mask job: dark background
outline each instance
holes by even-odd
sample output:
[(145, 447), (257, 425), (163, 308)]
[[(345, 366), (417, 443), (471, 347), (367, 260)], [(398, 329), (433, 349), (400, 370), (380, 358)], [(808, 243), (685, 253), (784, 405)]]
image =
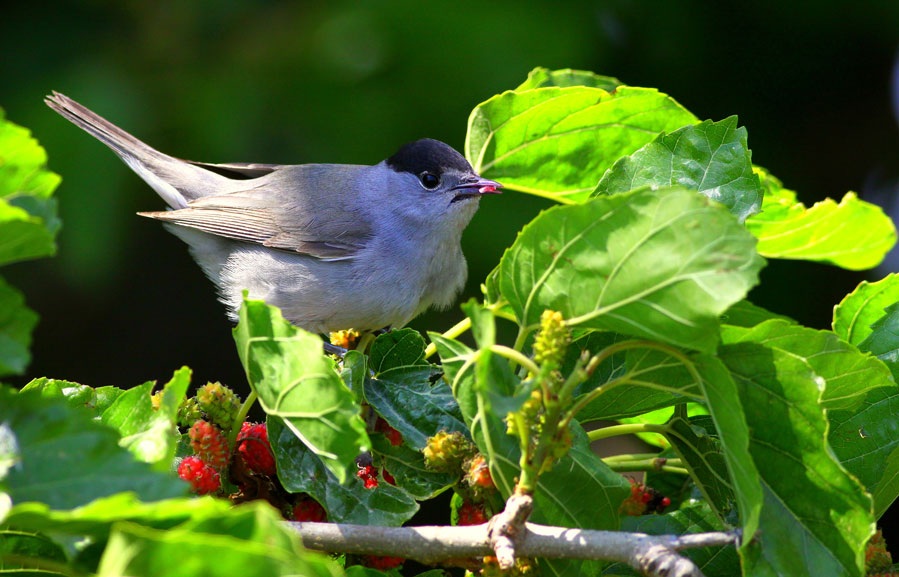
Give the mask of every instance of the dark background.
[[(52, 89), (67, 93), (166, 153), (202, 161), (377, 163), (406, 141), (429, 135), (462, 148), (469, 111), (478, 103), (521, 82), (533, 66), (589, 69), (632, 85), (656, 87), (673, 96), (699, 117), (718, 120), (735, 113), (748, 129), (754, 162), (768, 168), (807, 203), (855, 189), (865, 199), (892, 204), (899, 174), (899, 152), (893, 72), (899, 41), (899, 2), (651, 1), (482, 2), (334, 1), (325, 3), (249, 1), (131, 2), (97, 0), (77, 2), (17, 2), (5, 7), (0, 22), (0, 103), (10, 120), (30, 128), (48, 152), (50, 167), (64, 177), (58, 195), (63, 223), (57, 258), (14, 265), (1, 271), (42, 317), (34, 336), (33, 359), (27, 378), (46, 375), (93, 385), (131, 386), (154, 378), (164, 381), (181, 365), (193, 367), (195, 384), (219, 379), (244, 392), (246, 386), (224, 315), (211, 287), (178, 240), (135, 211), (160, 209), (164, 204), (108, 150), (46, 108), (41, 98)], [(891, 267), (861, 275), (821, 265), (771, 261), (752, 300), (816, 328), (828, 328), (833, 306), (863, 278), (881, 278)], [(478, 286), (519, 230), (546, 202), (511, 193), (486, 199), (463, 241), (471, 270), (468, 296), (479, 295)], [(462, 316), (455, 308), (444, 315), (419, 318), (412, 326), (443, 331)]]

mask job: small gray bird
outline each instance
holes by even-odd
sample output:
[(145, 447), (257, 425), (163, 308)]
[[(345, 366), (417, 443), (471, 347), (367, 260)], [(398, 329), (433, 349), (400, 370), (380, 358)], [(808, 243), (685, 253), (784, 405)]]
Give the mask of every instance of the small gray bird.
[(322, 333), (344, 329), (370, 330), (402, 326), (429, 307), (449, 307), (465, 284), (468, 268), (461, 250), (461, 234), (478, 208), (480, 195), (499, 192), (500, 184), (480, 177), (461, 154), (442, 142), (426, 138), (404, 145), (393, 156), (373, 166), (330, 164), (281, 165), (269, 164), (208, 164), (181, 160), (159, 152), (68, 97), (55, 92), (45, 100), (52, 109), (108, 146), (170, 206), (168, 211), (138, 213), (164, 222), (168, 230), (186, 242), (194, 259), (215, 284), (231, 319), (235, 321), (245, 288), (251, 296), (279, 307), (290, 322), (311, 332)]

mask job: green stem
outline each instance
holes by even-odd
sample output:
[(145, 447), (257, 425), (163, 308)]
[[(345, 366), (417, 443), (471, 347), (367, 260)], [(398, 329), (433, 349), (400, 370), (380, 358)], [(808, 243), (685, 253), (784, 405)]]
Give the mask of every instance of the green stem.
[[(606, 463), (614, 463), (634, 461), (641, 461), (651, 459), (656, 459), (660, 458), (658, 453), (644, 453), (640, 454), (626, 454), (612, 455), (607, 457), (603, 457), (602, 460)], [(668, 459), (669, 462), (676, 460), (674, 459)]]
[[(471, 318), (466, 317), (442, 334), (443, 337), (451, 339), (455, 339), (462, 334), (471, 328)], [(428, 344), (425, 350), (425, 358), (429, 358), (437, 352), (436, 344), (432, 343)]]
[(660, 465), (652, 461), (637, 461), (622, 463), (606, 463), (609, 468), (613, 471), (621, 473), (642, 471), (643, 472), (662, 472), (683, 475), (689, 475), (689, 471), (683, 467), (672, 465)]
[(533, 375), (539, 375), (540, 369), (534, 362), (534, 361), (522, 353), (518, 350), (502, 345), (495, 344), (488, 348), (491, 351), (515, 363), (524, 368)]
[(664, 434), (668, 431), (667, 426), (647, 423), (635, 423), (629, 424), (615, 425), (594, 430), (587, 432), (589, 442), (618, 436), (642, 433), (653, 433)]
[(251, 408), (255, 403), (258, 397), (254, 389), (250, 393), (246, 398), (237, 413), (233, 422), (229, 436), (229, 446), (233, 448), (235, 445), (237, 437), (240, 433), (241, 427), (247, 416)]

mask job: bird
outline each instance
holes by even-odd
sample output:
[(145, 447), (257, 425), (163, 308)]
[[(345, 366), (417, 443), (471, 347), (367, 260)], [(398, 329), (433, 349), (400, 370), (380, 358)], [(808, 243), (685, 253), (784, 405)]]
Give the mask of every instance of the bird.
[(162, 153), (65, 95), (54, 91), (44, 100), (49, 107), (111, 149), (133, 171), (150, 186), (167, 205), (166, 209), (137, 214), (157, 220), (188, 245), (192, 257), (215, 286), (231, 320), (236, 322), (244, 293), (279, 308), (285, 319), (307, 331), (323, 334), (346, 329), (369, 331), (401, 327), (427, 309), (451, 307), (467, 279), (467, 264), (461, 248), (461, 235), (477, 210), (481, 196), (501, 192), (501, 183), (480, 177), (461, 153), (441, 141), (424, 138), (403, 145), (393, 154), (375, 165), (320, 164), (203, 163), (184, 160)]

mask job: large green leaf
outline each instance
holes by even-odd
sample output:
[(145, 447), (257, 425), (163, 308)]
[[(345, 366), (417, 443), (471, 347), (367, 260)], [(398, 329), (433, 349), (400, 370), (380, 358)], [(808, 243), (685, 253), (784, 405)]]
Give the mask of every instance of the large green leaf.
[(518, 92), (538, 88), (553, 86), (563, 87), (580, 86), (599, 88), (612, 92), (622, 84), (618, 79), (607, 76), (599, 75), (590, 71), (567, 69), (552, 70), (542, 67), (537, 67), (530, 72), (527, 79), (514, 90)]
[(833, 329), (836, 334), (849, 343), (859, 346), (872, 332), (874, 323), (886, 315), (886, 310), (889, 306), (899, 302), (899, 274), (891, 273), (879, 281), (874, 282), (862, 281), (855, 290), (846, 296), (834, 310), (833, 319)]
[[(588, 197), (605, 171), (619, 158), (634, 152), (664, 131), (669, 132), (698, 120), (670, 97), (653, 89), (619, 86), (613, 93), (589, 86), (547, 86), (539, 88), (504, 92), (477, 106), (470, 115), (465, 147), (466, 156), (481, 175), (501, 181), (506, 188), (543, 196), (562, 202), (581, 202)], [(546, 84), (547, 72), (538, 83)]]
[(356, 456), (369, 449), (369, 442), (355, 397), (336, 372), (333, 361), (324, 355), (320, 338), (294, 326), (284, 319), (279, 310), (260, 301), (245, 299), (239, 313), (239, 323), (233, 331), (238, 351), (249, 381), (266, 413), (283, 419), (285, 424), (311, 451), (317, 455), (342, 484), (354, 470)]
[(280, 418), (269, 416), (267, 422), (269, 437), (278, 467), (278, 479), (289, 492), (308, 493), (327, 510), (328, 521), (371, 525), (398, 526), (410, 519), (418, 510), (418, 505), (409, 493), (382, 480), (375, 488), (369, 489), (364, 487), (362, 480), (354, 477), (341, 484), (330, 470), (290, 430)]
[(277, 512), (264, 502), (256, 501), (230, 510), (224, 515), (191, 519), (166, 531), (128, 522), (117, 523), (113, 529), (97, 570), (98, 577), (117, 577), (121, 575), (163, 577), (223, 577), (236, 575), (265, 577), (283, 575), (305, 575), (317, 577), (335, 577), (341, 573), (336, 563), (323, 554), (304, 551), (298, 535), (285, 525)]
[(501, 258), (498, 286), (522, 325), (530, 329), (535, 328), (544, 309), (560, 310), (570, 326), (610, 330), (711, 353), (718, 344), (719, 316), (744, 297), (758, 279), (758, 273), (765, 262), (755, 252), (755, 241), (724, 207), (693, 191), (672, 187), (653, 191), (645, 189), (594, 199), (582, 205), (555, 207), (542, 213), (522, 230), (513, 246)]
[(402, 329), (381, 335), (373, 343), (370, 358), (374, 376), (365, 381), (365, 398), (381, 417), (402, 434), (404, 442), (419, 451), (425, 447), (428, 438), (440, 431), (468, 432), (458, 405), (446, 382), (439, 378), (442, 374), (440, 367), (432, 365), (424, 360), (425, 342), (421, 335), (413, 329)]
[(60, 176), (46, 170), (46, 153), (26, 129), (5, 120), (0, 109), (0, 265), (23, 260), (53, 255), (56, 251), (55, 238), (61, 224), (56, 214), (56, 201), (50, 197), (60, 181)]
[(747, 229), (759, 239), (758, 252), (766, 257), (805, 260), (829, 263), (850, 270), (864, 270), (878, 265), (896, 242), (896, 229), (891, 219), (876, 205), (860, 200), (855, 193), (848, 192), (839, 203), (831, 199), (825, 199), (808, 208), (798, 201), (795, 192), (784, 188), (778, 180), (762, 169), (757, 169), (765, 194), (762, 212), (746, 220)]
[(828, 417), (831, 427), (828, 437), (830, 444), (840, 461), (865, 487), (873, 497), (875, 518), (879, 518), (899, 496), (899, 436), (897, 432), (896, 416), (899, 412), (899, 387), (892, 385), (870, 391), (865, 397), (861, 408), (852, 411), (844, 410), (828, 411)]
[(899, 302), (886, 308), (885, 314), (871, 325), (871, 333), (859, 344), (859, 348), (875, 355), (886, 364), (894, 377), (899, 378)]
[(24, 304), (24, 297), (19, 291), (9, 285), (0, 276), (0, 378), (10, 375), (23, 373), (31, 359), (29, 349), (31, 342), (31, 334), (38, 321), (38, 316)]
[(864, 564), (864, 546), (874, 529), (870, 498), (859, 484), (837, 461), (827, 442), (827, 421), (821, 403), (820, 380), (805, 361), (779, 349), (773, 349), (754, 343), (739, 343), (720, 347), (719, 355), (733, 376), (749, 432), (749, 449), (762, 486), (763, 502), (759, 519), (759, 531), (754, 540), (746, 540), (741, 547), (745, 575), (859, 575)]
[(629, 156), (621, 158), (605, 173), (594, 191), (594, 195), (619, 193), (646, 186), (655, 187), (679, 185), (700, 192), (712, 199), (725, 205), (741, 221), (760, 210), (762, 199), (762, 192), (758, 178), (753, 171), (745, 128), (738, 128), (736, 115), (719, 122), (705, 121), (699, 124), (686, 126), (669, 133), (662, 134)]
[(6, 423), (14, 435), (20, 462), (10, 470), (5, 482), (14, 503), (37, 501), (56, 509), (74, 508), (101, 497), (124, 491), (133, 491), (143, 500), (154, 500), (186, 494), (187, 484), (179, 480), (173, 473), (154, 471), (149, 464), (137, 461), (127, 450), (119, 446), (119, 435), (111, 428), (94, 420), (88, 412), (68, 405), (65, 400), (45, 397), (35, 390), (17, 393), (7, 388), (0, 388), (0, 423)]
[(764, 322), (750, 329), (725, 326), (722, 332), (723, 343), (754, 342), (781, 351), (808, 365), (823, 385), (822, 403), (826, 409), (848, 409), (858, 405), (869, 390), (891, 384), (894, 380), (887, 367), (883, 363), (836, 336), (833, 332), (816, 330), (782, 320), (777, 319)]
[(636, 416), (647, 412), (685, 402), (701, 400), (702, 396), (697, 380), (680, 359), (667, 352), (640, 342), (634, 342), (635, 347), (617, 355), (621, 357), (621, 364), (614, 373), (613, 387), (608, 383), (586, 383), (578, 388), (579, 397), (588, 394), (599, 384), (608, 388), (584, 406), (576, 417), (582, 422), (617, 419)]

